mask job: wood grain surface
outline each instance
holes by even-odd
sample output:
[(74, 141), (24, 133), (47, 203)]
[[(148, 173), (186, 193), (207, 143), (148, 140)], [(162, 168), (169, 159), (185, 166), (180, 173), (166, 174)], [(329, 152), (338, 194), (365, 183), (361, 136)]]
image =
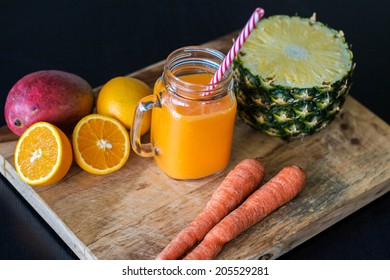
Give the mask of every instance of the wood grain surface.
[[(348, 97), (343, 110), (329, 126), (317, 134), (291, 140), (284, 140), (258, 133), (237, 118), (235, 128), (231, 160), (224, 172), (200, 180), (182, 181), (170, 179), (158, 169), (152, 158), (140, 158), (133, 152), (124, 168), (111, 174), (102, 176), (89, 174), (74, 164), (64, 179), (58, 183), (47, 187), (31, 187), (20, 180), (13, 167), (13, 155), (16, 143), (15, 137), (5, 129), (1, 127), (0, 150), (0, 171), (81, 259), (153, 259), (176, 234), (192, 220), (207, 202), (212, 193), (230, 170), (241, 160), (248, 157), (260, 160), (266, 167), (266, 181), (286, 165), (297, 164), (306, 170), (308, 180), (306, 186), (298, 196), (237, 237), (225, 246), (218, 258), (223, 259), (274, 259), (347, 216), (390, 190), (390, 128), (387, 124), (351, 97)], [(129, 75), (142, 79), (151, 86), (161, 74), (163, 62), (159, 62)], [(235, 32), (205, 44), (226, 53), (237, 33)]]

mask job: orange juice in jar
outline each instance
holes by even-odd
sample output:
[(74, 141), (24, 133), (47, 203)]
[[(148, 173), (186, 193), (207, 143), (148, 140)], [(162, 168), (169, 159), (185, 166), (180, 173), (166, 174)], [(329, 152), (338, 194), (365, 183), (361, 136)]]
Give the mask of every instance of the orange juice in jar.
[[(237, 104), (232, 89), (232, 72), (229, 68), (220, 82), (210, 85), (210, 80), (225, 56), (221, 53), (212, 49), (197, 47), (186, 47), (173, 52), (167, 59), (162, 76), (155, 82), (154, 94), (141, 100), (137, 107), (132, 128), (132, 146), (136, 153), (142, 156), (154, 156), (158, 167), (169, 176), (176, 179), (197, 179), (213, 174), (222, 170), (227, 166), (230, 156)], [(151, 143), (141, 144), (139, 131), (143, 113), (152, 108)]]

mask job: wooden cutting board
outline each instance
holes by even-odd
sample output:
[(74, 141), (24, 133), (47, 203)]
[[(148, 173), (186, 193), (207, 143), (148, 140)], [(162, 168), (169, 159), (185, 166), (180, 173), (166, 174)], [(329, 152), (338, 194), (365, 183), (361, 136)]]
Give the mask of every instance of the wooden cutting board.
[[(0, 171), (81, 259), (153, 259), (175, 235), (193, 219), (204, 206), (215, 189), (231, 169), (244, 158), (256, 158), (263, 162), (267, 170), (267, 181), (285, 165), (297, 164), (306, 170), (308, 179), (305, 188), (297, 197), (228, 243), (217, 258), (224, 259), (274, 259), (325, 229), (390, 190), (390, 128), (387, 124), (351, 97), (348, 97), (344, 109), (332, 123), (322, 131), (314, 135), (288, 141), (258, 133), (237, 118), (230, 164), (224, 172), (204, 179), (192, 181), (177, 181), (169, 178), (160, 171), (151, 158), (141, 158), (132, 153), (125, 167), (114, 173), (102, 176), (89, 174), (74, 164), (65, 178), (57, 184), (47, 187), (30, 187), (21, 181), (14, 169), (13, 157), (16, 140), (5, 128), (1, 128), (0, 147)], [(161, 74), (163, 61), (131, 74), (152, 85)], [(226, 53), (237, 32), (205, 44)]]

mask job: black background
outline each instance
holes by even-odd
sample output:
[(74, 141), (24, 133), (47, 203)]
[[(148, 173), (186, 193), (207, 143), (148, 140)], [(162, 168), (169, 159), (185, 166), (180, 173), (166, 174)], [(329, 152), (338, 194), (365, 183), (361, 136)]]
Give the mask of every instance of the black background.
[[(347, 41), (351, 45), (357, 65), (354, 75), (351, 95), (388, 123), (390, 119), (389, 74), (389, 2), (384, 0), (361, 1), (357, 0), (294, 0), (235, 1), (231, 0), (198, 1), (164, 1), (132, 0), (88, 1), (10, 0), (0, 2), (0, 126), (5, 124), (3, 113), (5, 99), (12, 85), (23, 76), (31, 72), (44, 69), (56, 69), (72, 72), (84, 78), (94, 87), (99, 86), (115, 76), (124, 75), (164, 59), (172, 50), (189, 45), (197, 45), (242, 28), (256, 6), (264, 7), (267, 16), (277, 14), (300, 15), (308, 18), (316, 11), (317, 19), (336, 29), (344, 31)], [(389, 216), (390, 195), (388, 193), (284, 255), (280, 259), (390, 259), (390, 231)], [(0, 259), (78, 259), (74, 254), (0, 174)]]

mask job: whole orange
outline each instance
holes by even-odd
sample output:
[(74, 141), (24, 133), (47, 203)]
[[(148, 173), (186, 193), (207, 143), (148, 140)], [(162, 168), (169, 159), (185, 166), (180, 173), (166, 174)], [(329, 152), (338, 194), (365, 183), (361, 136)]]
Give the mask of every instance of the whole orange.
[[(141, 80), (124, 76), (117, 77), (110, 80), (103, 86), (98, 95), (96, 105), (97, 113), (104, 115), (113, 117), (120, 121), (124, 125), (126, 129), (131, 129), (135, 109), (139, 101), (144, 97), (152, 94), (152, 89), (145, 83)], [(145, 134), (150, 129), (151, 117), (151, 113), (149, 110), (144, 116), (141, 129), (141, 135)]]

